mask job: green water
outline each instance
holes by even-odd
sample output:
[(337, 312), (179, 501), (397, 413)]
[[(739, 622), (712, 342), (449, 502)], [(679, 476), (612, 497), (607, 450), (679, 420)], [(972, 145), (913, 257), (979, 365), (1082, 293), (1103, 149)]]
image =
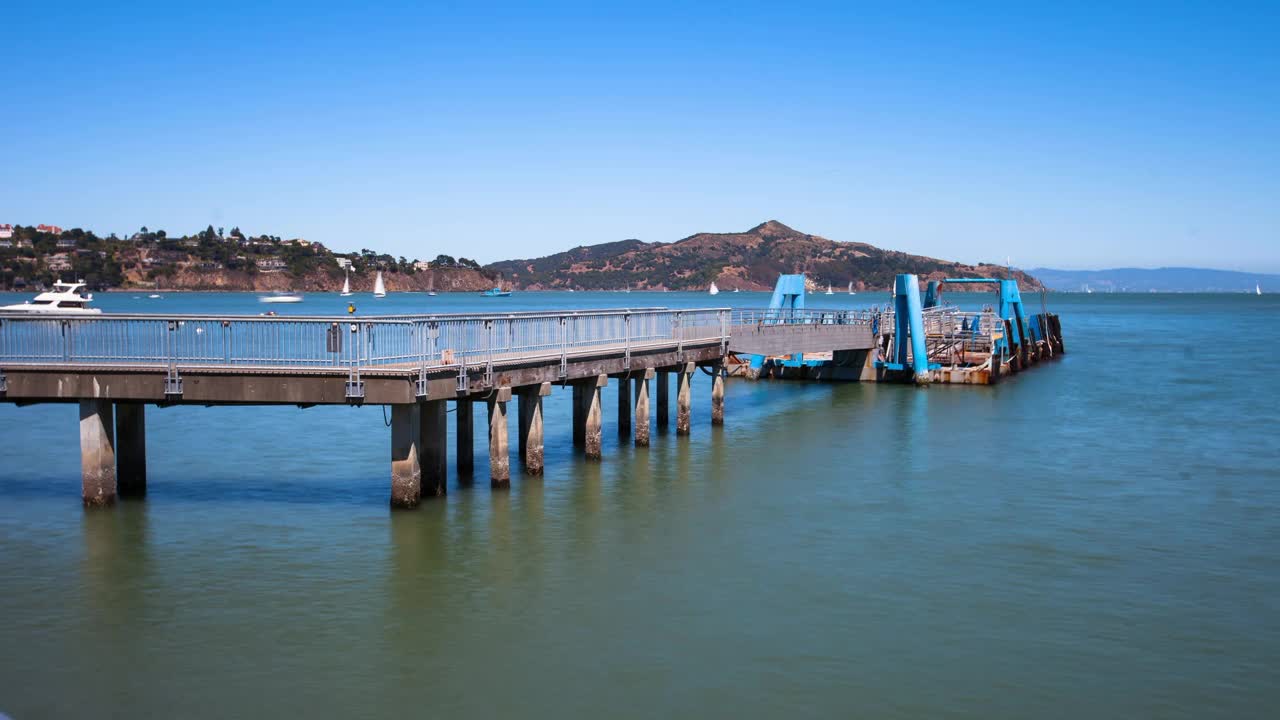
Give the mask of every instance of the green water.
[[(991, 388), (728, 382), (725, 429), (709, 427), (709, 381), (695, 376), (694, 436), (655, 435), (652, 448), (635, 449), (615, 435), (612, 388), (605, 393), (605, 461), (587, 464), (572, 452), (567, 391), (547, 399), (546, 477), (514, 476), (510, 492), (489, 491), (483, 445), (477, 446), (477, 481), (409, 513), (387, 509), (389, 437), (379, 408), (148, 408), (149, 497), (103, 512), (80, 508), (74, 406), (0, 407), (0, 711), (18, 719), (50, 717), (806, 717), (927, 718), (1058, 717), (1265, 718), (1280, 705), (1280, 483), (1275, 348), (1280, 346), (1277, 296), (1051, 296), (1062, 317), (1069, 355)], [(170, 296), (169, 311), (257, 311), (251, 296)], [(576, 304), (707, 305), (703, 295), (575, 297)], [(529, 296), (503, 308), (550, 307), (573, 296)], [(102, 300), (112, 310), (134, 301), (121, 295)], [(458, 298), (449, 309), (475, 309), (475, 298)], [(296, 312), (321, 311), (310, 297)]]

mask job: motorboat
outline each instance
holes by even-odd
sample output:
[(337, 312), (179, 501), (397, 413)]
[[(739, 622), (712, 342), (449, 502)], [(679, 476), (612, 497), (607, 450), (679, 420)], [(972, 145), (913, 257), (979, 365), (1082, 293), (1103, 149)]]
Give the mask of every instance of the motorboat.
[(511, 290), (503, 290), (501, 284), (501, 279), (499, 279), (495, 287), (484, 291), (480, 294), (484, 297), (508, 297), (512, 294)]
[(378, 271), (376, 277), (373, 295), (376, 298), (383, 298), (387, 296), (387, 291), (383, 279), (382, 271)]
[(272, 295), (261, 297), (259, 302), (268, 303), (280, 304), (293, 303), (298, 303), (303, 301), (302, 295), (291, 293), (280, 292)]
[(101, 309), (88, 307), (93, 298), (91, 294), (85, 292), (85, 282), (65, 282), (59, 281), (54, 283), (52, 290), (40, 293), (33, 299), (21, 304), (0, 306), (0, 312), (13, 312), (33, 314), (51, 314), (74, 315), (101, 314)]

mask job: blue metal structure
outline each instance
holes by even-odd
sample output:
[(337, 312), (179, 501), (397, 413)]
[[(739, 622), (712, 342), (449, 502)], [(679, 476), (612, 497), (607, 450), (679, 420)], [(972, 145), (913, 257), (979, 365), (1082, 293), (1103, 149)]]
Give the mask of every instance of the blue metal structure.
[[(781, 311), (778, 315), (784, 315), (788, 312), (803, 311), (805, 307), (805, 277), (804, 273), (779, 275), (769, 306), (769, 311)], [(766, 357), (762, 355), (751, 355), (749, 366), (751, 370), (757, 373), (764, 367)], [(792, 355), (791, 360), (797, 362), (803, 361), (803, 354)]]
[(805, 276), (802, 272), (798, 274), (785, 274), (779, 276), (769, 306), (769, 310), (805, 310)]
[(915, 274), (900, 274), (896, 277), (894, 302), (895, 306), (895, 327), (894, 352), (890, 362), (884, 363), (884, 367), (894, 370), (904, 370), (910, 367), (917, 382), (927, 382), (929, 368), (918, 279)]

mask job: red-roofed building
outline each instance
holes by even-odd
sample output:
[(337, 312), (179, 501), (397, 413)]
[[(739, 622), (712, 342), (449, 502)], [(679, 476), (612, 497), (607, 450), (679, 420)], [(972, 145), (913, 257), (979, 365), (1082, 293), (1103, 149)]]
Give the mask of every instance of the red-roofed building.
[(37, 232), (45, 233), (60, 234), (64, 231), (63, 229), (57, 226), (41, 224), (36, 227)]

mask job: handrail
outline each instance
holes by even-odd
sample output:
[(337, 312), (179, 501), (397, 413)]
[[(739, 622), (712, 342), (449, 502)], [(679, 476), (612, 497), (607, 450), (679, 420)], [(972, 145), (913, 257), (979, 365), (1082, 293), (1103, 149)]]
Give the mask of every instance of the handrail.
[(425, 372), (426, 368), (484, 366), (487, 375), (496, 364), (550, 357), (561, 358), (591, 352), (623, 352), (669, 346), (683, 350), (686, 344), (727, 343), (726, 308), (687, 310), (658, 309), (428, 315), (416, 316), (315, 317), (204, 315), (40, 315), (16, 313), (0, 315), (0, 364), (118, 365), (167, 367), (269, 367), (354, 369), (398, 366)]

